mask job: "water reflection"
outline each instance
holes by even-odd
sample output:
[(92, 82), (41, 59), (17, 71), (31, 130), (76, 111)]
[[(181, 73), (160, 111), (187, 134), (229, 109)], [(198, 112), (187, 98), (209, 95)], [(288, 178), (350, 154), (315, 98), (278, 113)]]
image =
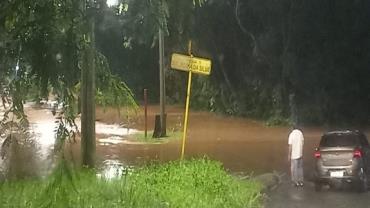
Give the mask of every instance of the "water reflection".
[[(30, 138), (19, 140), (16, 145), (10, 149), (8, 156), (5, 160), (0, 158), (0, 181), (2, 177), (1, 174), (4, 173), (17, 176), (24, 175), (30, 175), (25, 172), (31, 172), (34, 176), (37, 171), (37, 176), (45, 176), (52, 169), (54, 154), (54, 146), (56, 141), (55, 134), (57, 126), (56, 120), (49, 108), (49, 103), (46, 107), (40, 106), (35, 107), (35, 103), (27, 103), (24, 107), (30, 123), (29, 132)], [(100, 145), (106, 145), (110, 149), (125, 141), (127, 135), (138, 132), (134, 129), (128, 129), (116, 124), (105, 124), (100, 122), (96, 122), (96, 128), (97, 140)], [(105, 178), (111, 178), (119, 176), (127, 172), (130, 168), (130, 166), (126, 167), (118, 160), (105, 160), (100, 164), (98, 164), (98, 169), (101, 169), (101, 175)], [(0, 148), (2, 145), (6, 136), (6, 135), (2, 135), (0, 138)], [(77, 118), (76, 122), (80, 129), (80, 122)], [(3, 115), (3, 110), (0, 106), (0, 114)], [(112, 151), (106, 158), (113, 154)], [(35, 162), (30, 162), (31, 158)]]
[(109, 159), (103, 161), (101, 166), (97, 175), (99, 178), (103, 178), (109, 180), (116, 178), (119, 178), (130, 173), (133, 169), (133, 166), (125, 165), (120, 161), (118, 160)]
[(42, 155), (46, 156), (50, 149), (52, 149), (54, 145), (55, 141), (55, 133), (56, 125), (54, 122), (46, 121), (38, 121), (40, 122), (32, 123), (30, 125), (30, 129), (34, 136), (35, 141), (37, 142), (40, 147), (40, 149), (42, 153)]

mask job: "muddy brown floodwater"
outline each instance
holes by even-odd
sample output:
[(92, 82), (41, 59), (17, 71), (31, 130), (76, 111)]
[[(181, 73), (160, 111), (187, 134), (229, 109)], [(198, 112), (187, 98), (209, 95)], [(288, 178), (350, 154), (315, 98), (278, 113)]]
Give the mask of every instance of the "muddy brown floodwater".
[[(205, 156), (222, 162), (225, 168), (233, 172), (252, 172), (256, 174), (274, 170), (288, 172), (287, 151), (287, 139), (290, 129), (289, 127), (269, 127), (260, 122), (247, 119), (221, 116), (206, 112), (198, 112), (192, 111), (190, 114), (185, 154), (187, 158)], [(144, 130), (143, 109), (139, 113), (137, 119), (131, 121), (129, 130), (115, 124), (123, 122), (115, 110), (111, 109), (104, 110), (99, 108), (97, 112), (97, 157), (98, 165), (109, 175), (119, 172), (116, 167), (135, 166), (153, 160), (164, 162), (179, 159), (181, 150), (181, 140), (174, 140), (161, 144), (145, 144), (126, 142), (127, 134)], [(312, 169), (314, 149), (317, 145), (321, 136), (325, 129), (317, 127), (302, 127), (305, 138), (304, 153), (305, 173), (309, 174)], [(167, 106), (167, 131), (182, 131), (184, 108), (177, 106)], [(44, 109), (37, 109), (29, 107), (27, 111), (30, 121), (36, 123), (41, 121), (51, 124), (54, 120), (53, 116)], [(149, 106), (148, 111), (148, 129), (152, 131), (154, 124), (154, 116), (159, 110), (159, 106)], [(80, 162), (79, 142), (72, 145), (73, 159)], [(50, 145), (45, 148), (51, 148), (50, 143), (44, 141), (45, 143)], [(48, 132), (48, 138), (53, 137)], [(53, 127), (48, 126), (49, 131)]]
[[(191, 111), (190, 115), (185, 153), (187, 158), (194, 157), (201, 157), (205, 155), (212, 159), (220, 161), (224, 164), (225, 168), (233, 172), (252, 172), (257, 174), (263, 172), (274, 170), (287, 172), (288, 168), (287, 155), (287, 138), (290, 131), (290, 127), (270, 127), (254, 120), (216, 115), (213, 113)], [(125, 163), (134, 165), (143, 161), (147, 161), (153, 159), (164, 161), (179, 159), (181, 150), (181, 141), (172, 141), (165, 144), (140, 145), (134, 144), (121, 144), (114, 146), (98, 146), (99, 156), (112, 157)], [(319, 140), (325, 129), (318, 127), (303, 127), (305, 139), (304, 151), (305, 165), (305, 171), (309, 176), (312, 169), (314, 148), (318, 145)], [(182, 129), (183, 115), (184, 109), (178, 106), (171, 106), (166, 108), (168, 117), (167, 124), (168, 129)], [(112, 110), (106, 111), (105, 117), (101, 110), (98, 110), (97, 117), (101, 122), (118, 122), (116, 115)], [(149, 106), (148, 113), (149, 129), (153, 129), (154, 119), (155, 113), (159, 112), (159, 106)], [(143, 130), (143, 117), (141, 115), (134, 126), (139, 130)]]

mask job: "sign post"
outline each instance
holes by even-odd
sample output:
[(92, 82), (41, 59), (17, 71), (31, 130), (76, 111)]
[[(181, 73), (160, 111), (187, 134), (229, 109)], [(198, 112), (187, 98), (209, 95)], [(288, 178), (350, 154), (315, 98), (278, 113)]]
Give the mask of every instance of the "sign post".
[(193, 72), (189, 71), (188, 78), (187, 94), (186, 101), (185, 113), (184, 120), (184, 126), (182, 142), (181, 160), (183, 159), (185, 150), (185, 145), (187, 129), (188, 119), (188, 115), (190, 99), (191, 85), (192, 77), (192, 73)]
[(189, 55), (178, 54), (176, 53), (172, 54), (171, 63), (171, 68), (183, 71), (187, 71), (188, 73), (188, 79), (187, 92), (185, 112), (184, 121), (184, 125), (182, 142), (181, 157), (181, 161), (184, 157), (185, 147), (188, 121), (188, 114), (190, 101), (191, 85), (192, 77), (192, 73), (196, 73), (205, 75), (209, 75), (211, 70), (211, 60), (202, 58), (194, 57), (193, 56), (191, 51), (192, 49), (192, 45), (191, 41), (189, 41), (188, 52)]
[(145, 127), (145, 139), (147, 139), (147, 119), (148, 121), (147, 116), (147, 89), (144, 89), (144, 107), (145, 105), (144, 110), (144, 115), (145, 121), (144, 119)]

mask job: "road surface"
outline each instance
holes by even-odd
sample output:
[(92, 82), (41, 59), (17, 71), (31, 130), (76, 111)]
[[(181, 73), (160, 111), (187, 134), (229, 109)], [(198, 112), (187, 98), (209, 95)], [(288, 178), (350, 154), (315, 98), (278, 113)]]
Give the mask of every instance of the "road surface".
[(370, 192), (363, 193), (359, 193), (355, 191), (348, 187), (339, 188), (335, 189), (329, 189), (327, 186), (322, 192), (315, 192), (313, 182), (306, 182), (304, 188), (297, 188), (293, 186), (289, 183), (288, 177), (284, 177), (283, 182), (280, 186), (273, 190), (267, 193), (267, 197), (265, 207), (268, 208), (336, 208), (370, 208)]

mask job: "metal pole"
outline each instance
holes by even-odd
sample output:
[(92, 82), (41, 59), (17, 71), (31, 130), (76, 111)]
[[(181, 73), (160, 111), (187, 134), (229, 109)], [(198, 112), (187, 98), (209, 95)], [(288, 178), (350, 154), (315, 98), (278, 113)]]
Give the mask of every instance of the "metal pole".
[(145, 125), (145, 140), (147, 137), (147, 89), (144, 89), (144, 107), (145, 105), (144, 109)]
[[(185, 147), (186, 138), (188, 121), (188, 115), (190, 99), (191, 88), (192, 74), (190, 66), (191, 63), (189, 63), (189, 67), (188, 83), (187, 90), (186, 105), (185, 109), (184, 126), (182, 144), (181, 159), (182, 161), (184, 157)], [(188, 53), (192, 58), (192, 41), (190, 40), (188, 44)]]
[(182, 144), (181, 161), (184, 157), (185, 147), (186, 135), (187, 131), (188, 117), (188, 113), (190, 100), (191, 86), (192, 77), (192, 73), (189, 69), (188, 82), (187, 91), (186, 106), (185, 111), (184, 126), (183, 135)]
[(160, 27), (159, 32), (159, 58), (160, 78), (160, 122), (161, 130), (160, 137), (166, 136), (165, 116), (165, 96), (166, 98), (165, 91), (165, 81), (164, 62), (164, 37), (162, 29)]

